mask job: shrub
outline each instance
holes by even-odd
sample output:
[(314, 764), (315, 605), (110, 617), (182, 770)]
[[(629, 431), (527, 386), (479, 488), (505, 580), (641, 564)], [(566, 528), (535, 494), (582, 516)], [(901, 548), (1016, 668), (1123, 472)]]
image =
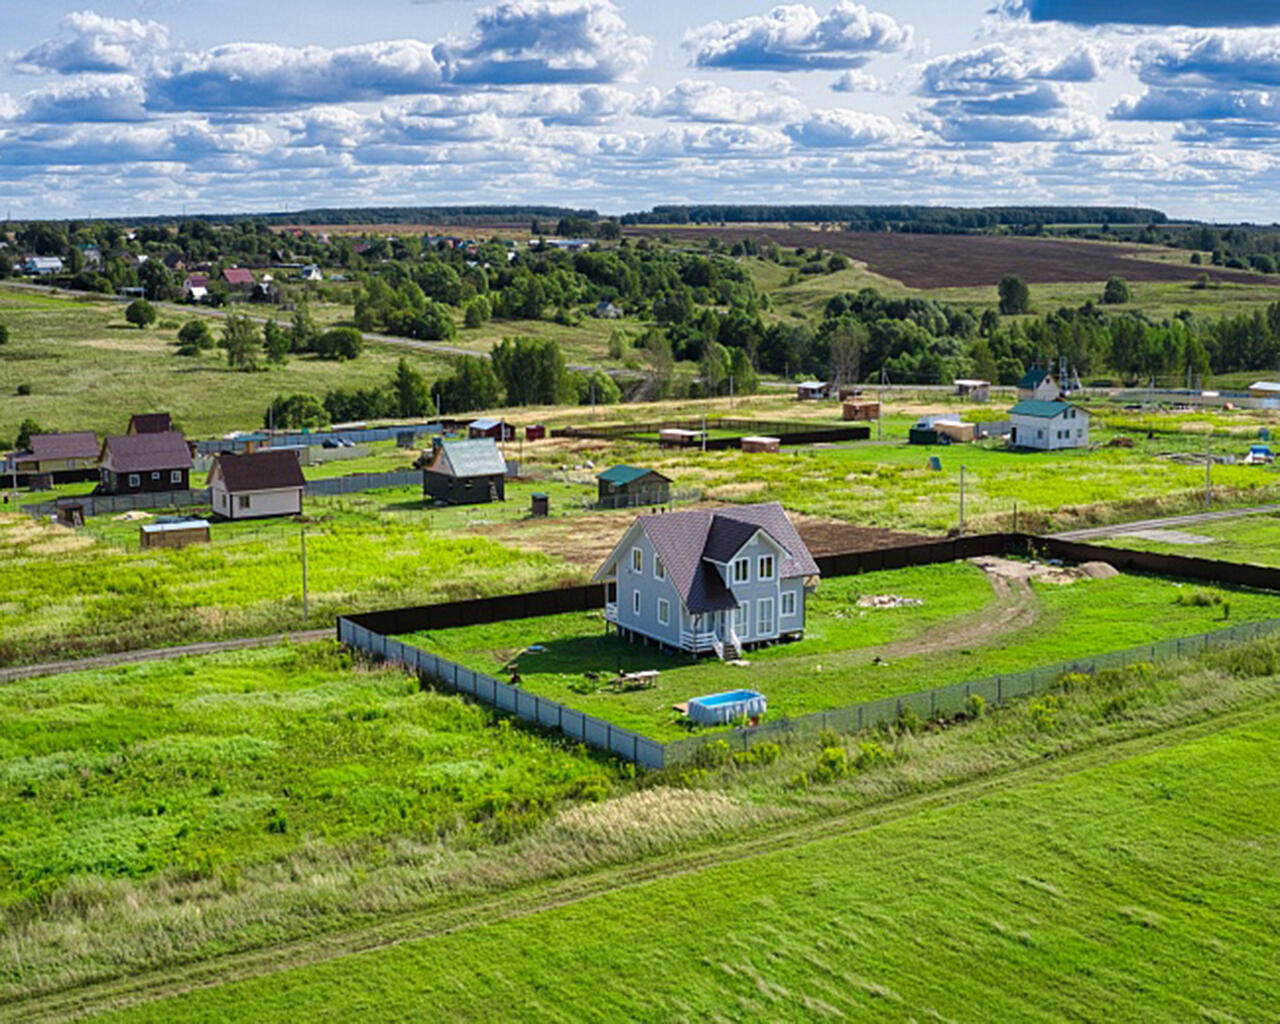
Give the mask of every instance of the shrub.
[(202, 319), (193, 319), (182, 325), (178, 332), (178, 353), (184, 356), (195, 356), (200, 352), (214, 347), (215, 341), (207, 322)]
[(901, 711), (897, 723), (900, 730), (907, 733), (914, 734), (918, 732), (924, 724), (918, 713), (911, 706), (904, 706)]
[(964, 710), (964, 714), (966, 718), (974, 720), (981, 719), (985, 717), (987, 709), (987, 702), (980, 694), (972, 694), (965, 700)]
[(751, 746), (748, 750), (734, 753), (732, 759), (735, 764), (741, 766), (760, 766), (769, 765), (777, 761), (781, 754), (781, 749), (777, 743), (765, 742)]
[(1175, 599), (1176, 605), (1205, 608), (1223, 604), (1224, 599), (1220, 592), (1197, 589), (1190, 593), (1180, 593)]
[(1103, 304), (1128, 304), (1132, 298), (1131, 291), (1126, 281), (1118, 276), (1112, 276), (1106, 283), (1102, 299)]
[(728, 763), (730, 759), (730, 749), (728, 743), (723, 740), (717, 740), (703, 745), (697, 749), (693, 762), (700, 767), (717, 767)]
[(1274, 640), (1262, 640), (1214, 651), (1207, 659), (1210, 666), (1237, 678), (1262, 678), (1280, 674), (1280, 643)]
[(358, 329), (347, 327), (338, 327), (320, 334), (314, 343), (314, 349), (322, 358), (344, 360), (357, 358), (363, 349), (363, 336)]
[(16, 440), (16, 446), (20, 449), (28, 449), (30, 446), (30, 440), (32, 435), (43, 434), (45, 431), (38, 422), (30, 418), (26, 418), (20, 423)]
[(843, 746), (832, 746), (824, 749), (819, 756), (813, 771), (813, 778), (820, 782), (829, 782), (843, 777), (849, 772), (849, 762), (848, 755)]
[(7, 325), (0, 323), (0, 345), (7, 344), (10, 337), (9, 330)]
[(32, 386), (28, 383), (22, 383), (17, 386), (16, 393), (19, 396), (29, 396), (32, 392)]
[(854, 767), (859, 771), (866, 771), (878, 765), (892, 762), (892, 755), (878, 743), (874, 741), (864, 741), (859, 744), (859, 750), (854, 759)]
[(1058, 695), (1048, 694), (1031, 703), (1028, 708), (1028, 713), (1034, 727), (1040, 732), (1050, 732), (1057, 728), (1059, 723), (1060, 713), (1065, 704), (1064, 698)]
[(125, 310), (126, 321), (142, 330), (156, 321), (157, 315), (153, 306), (144, 299), (136, 299)]
[(1008, 274), (1003, 277), (999, 283), (998, 288), (1000, 313), (1004, 315), (1015, 315), (1028, 313), (1030, 309), (1030, 291), (1025, 281), (1019, 276), (1015, 274)]

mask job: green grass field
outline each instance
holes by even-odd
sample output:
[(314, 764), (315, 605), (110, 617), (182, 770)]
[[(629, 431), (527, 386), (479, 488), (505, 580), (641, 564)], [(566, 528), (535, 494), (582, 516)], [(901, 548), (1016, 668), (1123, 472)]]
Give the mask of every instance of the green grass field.
[(850, 825), (845, 833), (755, 852), (727, 847), (718, 861), (674, 877), (656, 877), (504, 920), (491, 919), (387, 948), (197, 990), (109, 1015), (119, 1021), (296, 1020), (302, 1018), (420, 1020), (426, 1006), (440, 1020), (673, 1020), (1061, 1020), (1226, 1021), (1267, 1019), (1280, 997), (1280, 934), (1272, 912), (1274, 876), (1280, 868), (1280, 717), (1273, 704), (1246, 724), (1198, 733), (1053, 776), (1032, 774), (987, 794)]
[[(125, 324), (121, 303), (89, 302), (0, 289), (0, 320), (10, 328), (11, 341), (0, 350), (0, 441), (12, 442), (21, 421), (31, 417), (48, 430), (95, 430), (100, 434), (123, 433), (132, 412), (169, 410), (190, 437), (217, 436), (234, 429), (252, 429), (260, 426), (266, 409), (274, 395), (307, 392), (321, 395), (336, 387), (366, 387), (388, 381), (402, 356), (434, 380), (448, 369), (444, 359), (399, 346), (369, 345), (357, 360), (340, 364), (311, 357), (292, 357), (285, 366), (254, 373), (231, 372), (218, 349), (191, 359), (174, 354), (177, 328), (161, 329), (160, 323), (179, 325), (188, 317), (163, 309), (156, 327), (140, 331)], [(14, 394), (21, 384), (31, 385), (29, 397)]]
[[(683, 655), (670, 655), (605, 634), (601, 613), (581, 613), (411, 634), (401, 639), (473, 669), (505, 678), (504, 666), (518, 661), (522, 687), (656, 740), (669, 740), (687, 734), (689, 726), (671, 706), (697, 696), (746, 687), (766, 694), (770, 718), (795, 716), (1051, 664), (1217, 630), (1232, 624), (1280, 617), (1280, 597), (1244, 590), (1214, 592), (1229, 603), (1229, 620), (1221, 603), (1202, 606), (1186, 603), (1197, 588), (1161, 578), (1129, 575), (1063, 584), (1032, 582), (1029, 590), (1014, 589), (999, 600), (982, 571), (966, 562), (823, 580), (808, 607), (805, 640), (746, 653), (749, 668)], [(608, 684), (618, 671), (655, 670), (661, 673), (655, 688), (620, 692)], [(923, 600), (922, 607), (859, 609), (858, 597), (887, 594)], [(541, 652), (525, 651), (534, 644), (547, 648)]]

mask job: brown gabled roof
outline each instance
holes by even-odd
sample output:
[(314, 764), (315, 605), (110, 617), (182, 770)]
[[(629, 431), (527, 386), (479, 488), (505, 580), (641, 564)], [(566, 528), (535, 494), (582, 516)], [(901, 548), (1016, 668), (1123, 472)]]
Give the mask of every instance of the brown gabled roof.
[(104, 466), (115, 473), (133, 473), (191, 468), (193, 464), (189, 446), (182, 434), (170, 431), (163, 433), (147, 433), (108, 437), (104, 443), (102, 455)]
[(226, 282), (233, 285), (247, 285), (251, 286), (255, 284), (255, 278), (249, 269), (232, 267), (222, 270), (222, 276)]
[(18, 461), (38, 461), (73, 458), (95, 458), (99, 453), (99, 446), (95, 432), (70, 432), (38, 435), (31, 436), (29, 455), (19, 456)]
[(642, 516), (639, 521), (689, 612), (697, 613), (732, 607), (737, 602), (711, 562), (727, 563), (758, 531), (763, 531), (787, 552), (780, 562), (779, 573), (782, 579), (818, 575), (820, 569), (779, 503), (765, 503), (722, 509), (697, 509), (681, 512)]
[(164, 433), (172, 431), (172, 423), (170, 414), (166, 412), (161, 413), (135, 414), (131, 416), (127, 430), (127, 434), (145, 434)]
[(221, 477), (227, 491), (233, 493), (301, 487), (305, 487), (305, 480), (296, 452), (288, 450), (264, 450), (242, 454), (222, 453), (216, 457), (213, 473)]

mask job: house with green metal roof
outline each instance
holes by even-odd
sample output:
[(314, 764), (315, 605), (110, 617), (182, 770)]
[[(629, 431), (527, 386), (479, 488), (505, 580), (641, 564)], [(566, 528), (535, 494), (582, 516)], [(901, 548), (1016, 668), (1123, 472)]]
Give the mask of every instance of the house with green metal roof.
[(1020, 401), (1032, 399), (1046, 401), (1056, 401), (1062, 396), (1062, 389), (1050, 372), (1033, 366), (1019, 381), (1017, 385), (1017, 396)]
[(424, 498), (449, 504), (471, 504), (505, 500), (506, 463), (493, 438), (438, 442), (424, 471)]
[(597, 475), (598, 489), (598, 505), (607, 508), (624, 508), (665, 505), (669, 503), (671, 480), (654, 470), (626, 465), (615, 465)]
[(1039, 450), (1056, 450), (1087, 447), (1089, 443), (1089, 414), (1084, 409), (1066, 402), (1056, 400), (1024, 399), (1009, 410), (1011, 425), (1010, 442), (1011, 447)]

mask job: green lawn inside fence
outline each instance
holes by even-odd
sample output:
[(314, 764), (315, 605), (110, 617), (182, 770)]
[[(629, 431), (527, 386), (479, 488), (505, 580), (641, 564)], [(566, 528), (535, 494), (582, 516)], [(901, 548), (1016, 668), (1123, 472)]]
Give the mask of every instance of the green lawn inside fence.
[[(602, 612), (578, 613), (408, 634), (399, 638), (445, 659), (509, 682), (514, 662), (522, 688), (662, 742), (688, 735), (691, 727), (672, 707), (697, 696), (745, 688), (765, 693), (772, 719), (846, 707), (869, 700), (911, 693), (1208, 632), (1238, 624), (1280, 617), (1280, 595), (1243, 589), (1208, 587), (1152, 576), (1128, 575), (1063, 584), (1032, 582), (1027, 590), (998, 598), (981, 570), (968, 562), (824, 579), (809, 603), (805, 639), (745, 653), (746, 666), (671, 653), (605, 633)], [(632, 690), (612, 685), (619, 672), (659, 670), (656, 687)], [(857, 607), (860, 596), (891, 595), (924, 601), (920, 606), (870, 609)]]
[(1280, 936), (1274, 916), (1274, 881), (1280, 869), (1280, 717), (1272, 708), (1244, 724), (1112, 754), (1081, 771), (1015, 776), (986, 795), (895, 815), (844, 834), (741, 857), (731, 849), (709, 866), (618, 887), (593, 899), (560, 903), (349, 956), (209, 986), (111, 1014), (119, 1022), (218, 1021), (248, 1017), (265, 1024), (315, 1018), (417, 1021), (424, 1016), (466, 1021), (559, 1020), (979, 1021), (1136, 1020), (1155, 1022), (1263, 1020), (1280, 1004)]

